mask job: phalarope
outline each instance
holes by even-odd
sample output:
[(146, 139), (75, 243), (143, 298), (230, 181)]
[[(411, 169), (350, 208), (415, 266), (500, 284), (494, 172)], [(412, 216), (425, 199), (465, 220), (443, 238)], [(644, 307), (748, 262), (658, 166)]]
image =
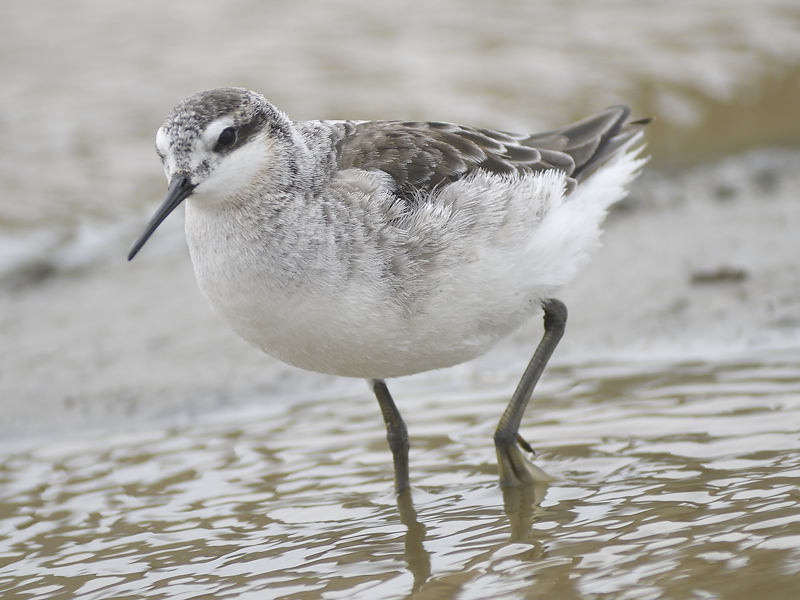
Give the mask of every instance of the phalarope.
[(494, 435), (502, 486), (551, 479), (526, 459), (521, 449), (531, 450), (517, 431), (532, 391), (564, 331), (568, 311), (553, 295), (576, 274), (599, 244), (600, 226), (609, 207), (626, 195), (625, 186), (635, 178), (646, 159), (638, 158), (643, 128), (649, 120), (626, 122), (630, 109), (617, 105), (569, 126), (543, 133), (519, 135), (440, 122), (370, 121), (292, 121), (258, 93), (234, 87), (196, 93), (176, 106), (156, 134), (156, 147), (170, 185), (165, 199), (128, 253), (131, 260), (167, 215), (186, 199), (185, 230), (197, 281), (208, 302), (234, 332), (264, 352), (291, 365), (317, 372), (367, 379), (380, 403), (394, 460), (396, 491), (408, 489), (408, 431), (383, 380), (461, 363), (481, 355), (543, 307), (544, 334)]

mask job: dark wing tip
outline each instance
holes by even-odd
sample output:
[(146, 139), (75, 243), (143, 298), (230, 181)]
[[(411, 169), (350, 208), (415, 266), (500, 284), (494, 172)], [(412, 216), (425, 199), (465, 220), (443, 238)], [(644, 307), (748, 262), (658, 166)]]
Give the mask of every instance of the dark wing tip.
[(625, 123), (631, 112), (627, 105), (617, 105), (609, 108), (560, 131), (570, 139), (565, 150), (575, 158), (576, 167), (571, 176), (578, 181), (584, 180), (610, 159), (631, 140), (638, 136), (653, 119), (645, 118)]

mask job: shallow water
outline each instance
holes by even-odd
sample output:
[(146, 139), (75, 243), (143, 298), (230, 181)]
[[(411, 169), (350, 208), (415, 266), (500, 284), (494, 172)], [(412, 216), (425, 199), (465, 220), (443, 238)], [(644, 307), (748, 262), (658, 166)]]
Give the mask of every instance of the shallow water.
[[(0, 597), (6, 598), (606, 598), (625, 599), (788, 598), (800, 584), (800, 267), (800, 78), (800, 9), (796, 0), (584, 1), (451, 0), (371, 5), (360, 0), (219, 3), (184, 0), (125, 3), (5, 0), (0, 21), (0, 431)], [(396, 500), (380, 412), (363, 382), (307, 374), (270, 360), (238, 340), (216, 319), (196, 289), (178, 212), (167, 220), (133, 263), (124, 263), (126, 249), (164, 193), (165, 182), (153, 150), (153, 134), (173, 104), (196, 90), (236, 84), (262, 92), (293, 118), (383, 118), (448, 120), (514, 131), (552, 128), (613, 103), (630, 103), (635, 116), (655, 115), (646, 137), (654, 158), (626, 201), (609, 217), (602, 251), (562, 296), (571, 310), (568, 328), (524, 421), (523, 433), (538, 451), (536, 462), (559, 480), (548, 487), (501, 491), (497, 485), (492, 431), (542, 329), (538, 318), (477, 362), (390, 383), (411, 432), (412, 497)]]
[(472, 383), (423, 389), (399, 385), (396, 392), (412, 433), (412, 498), (394, 502), (390, 461), (377, 408), (367, 393), (244, 411), (210, 413), (186, 425), (77, 436), (6, 454), (2, 462), (0, 590), (4, 598), (546, 598), (743, 598), (782, 598), (795, 588), (800, 570), (800, 491), (800, 354), (783, 352), (710, 362), (593, 362), (549, 370), (522, 429), (537, 449), (536, 462), (559, 480), (550, 486), (499, 490), (490, 435), (514, 383), (489, 371)]

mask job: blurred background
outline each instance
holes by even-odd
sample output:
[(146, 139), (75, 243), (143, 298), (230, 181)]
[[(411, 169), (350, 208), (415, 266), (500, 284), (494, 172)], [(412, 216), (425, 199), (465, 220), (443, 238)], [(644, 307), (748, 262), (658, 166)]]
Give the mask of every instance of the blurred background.
[[(432, 598), (701, 598), (787, 598), (796, 591), (800, 565), (797, 481), (800, 468), (800, 10), (797, 0), (400, 0), (189, 1), (3, 0), (0, 11), (0, 590), (4, 598), (398, 598), (426, 586)], [(560, 481), (533, 497), (502, 494), (497, 485), (491, 431), (542, 333), (539, 317), (473, 363), (390, 383), (412, 434), (411, 473), (418, 513), (394, 504), (390, 461), (379, 412), (363, 382), (298, 371), (249, 348), (218, 321), (197, 290), (182, 230), (182, 209), (171, 215), (131, 264), (126, 251), (163, 197), (167, 185), (154, 150), (154, 134), (173, 105), (196, 91), (237, 85), (259, 91), (294, 119), (407, 119), (451, 121), (515, 132), (549, 130), (618, 102), (631, 105), (634, 117), (656, 117), (646, 131), (650, 165), (607, 220), (604, 246), (577, 280), (562, 292), (571, 320), (526, 416), (525, 435), (540, 452), (537, 461)]]
[[(558, 127), (613, 103), (630, 103), (635, 117), (655, 116), (647, 138), (652, 161), (622, 209), (609, 220), (606, 247), (584, 275), (564, 293), (571, 310), (570, 332), (559, 355), (625, 352), (681, 353), (798, 342), (800, 287), (797, 183), (800, 163), (800, 9), (794, 0), (536, 1), (515, 0), (370, 3), (358, 0), (275, 2), (248, 0), (213, 2), (144, 0), (134, 5), (81, 0), (68, 2), (7, 0), (0, 23), (0, 331), (0, 408), (5, 429), (17, 433), (115, 413), (184, 408), (257, 397), (286, 377), (295, 386), (359, 385), (302, 374), (259, 355), (222, 328), (197, 292), (182, 234), (181, 214), (169, 219), (135, 262), (125, 263), (126, 248), (164, 195), (165, 181), (153, 147), (154, 133), (172, 106), (195, 91), (222, 86), (244, 86), (260, 92), (295, 119), (335, 118), (447, 120), (519, 133)], [(519, 339), (538, 337), (538, 319)]]

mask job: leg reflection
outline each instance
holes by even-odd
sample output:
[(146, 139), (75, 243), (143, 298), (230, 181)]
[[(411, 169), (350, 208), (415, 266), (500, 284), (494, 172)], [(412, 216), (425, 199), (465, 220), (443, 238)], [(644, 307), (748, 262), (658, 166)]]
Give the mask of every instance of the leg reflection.
[(547, 483), (528, 484), (502, 488), (504, 504), (504, 510), (509, 520), (510, 528), (510, 542), (519, 542), (530, 541), (530, 533), (532, 524), (542, 516), (543, 510), (539, 505), (544, 500), (548, 487)]
[(418, 591), (431, 576), (431, 561), (429, 553), (425, 549), (423, 543), (426, 529), (424, 524), (420, 523), (412, 499), (410, 489), (407, 488), (397, 495), (397, 504), (401, 520), (407, 529), (405, 540), (405, 549), (404, 556), (408, 570), (412, 573), (414, 580), (412, 593)]

